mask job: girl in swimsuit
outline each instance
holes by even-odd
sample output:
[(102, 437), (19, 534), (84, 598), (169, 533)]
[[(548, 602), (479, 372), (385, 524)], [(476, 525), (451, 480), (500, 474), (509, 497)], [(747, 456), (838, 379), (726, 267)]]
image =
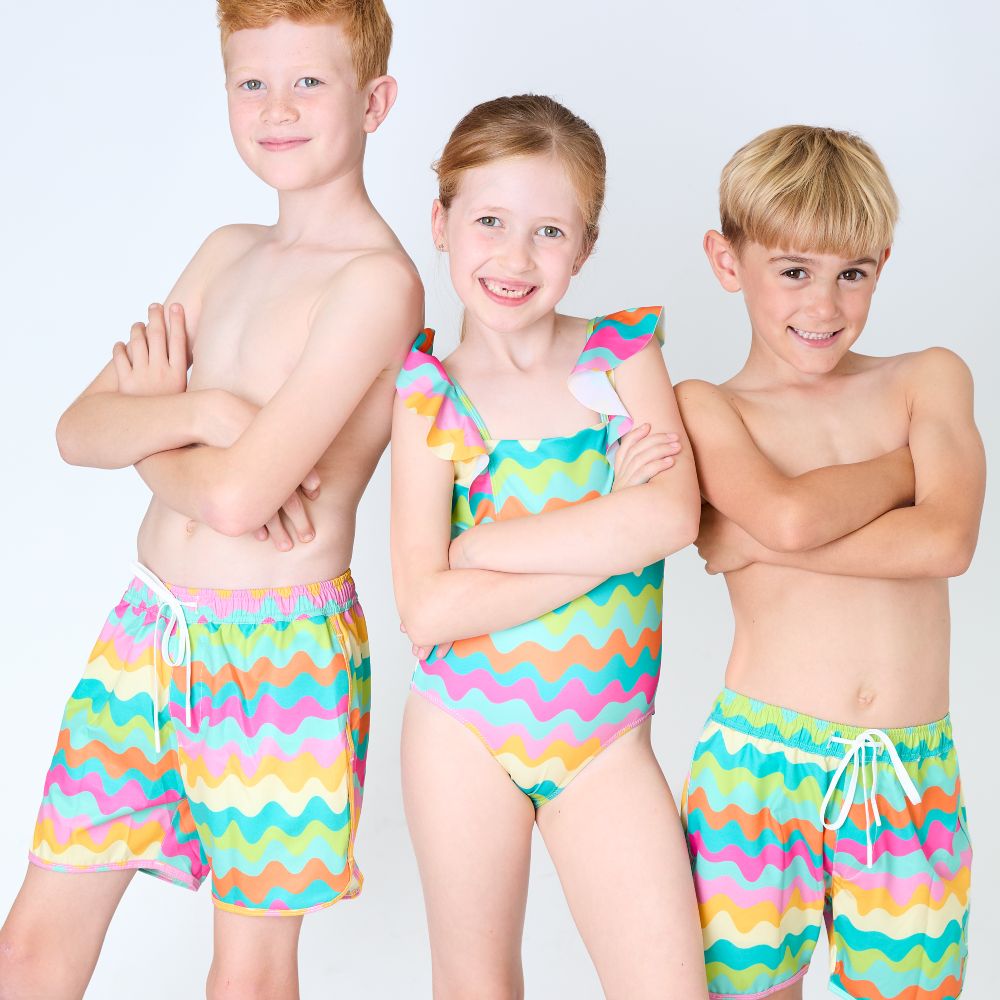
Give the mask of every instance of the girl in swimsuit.
[(436, 166), (441, 190), (432, 215), (436, 246), (448, 255), (453, 284), (466, 309), (461, 345), (442, 363), (430, 354), (430, 330), (415, 344), (399, 376), (393, 431), (392, 551), (395, 587), (402, 622), (419, 655), (403, 725), (403, 794), (428, 912), (435, 997), (516, 998), (524, 993), (520, 954), (533, 826), (537, 824), (559, 874), (570, 908), (608, 997), (698, 1000), (707, 996), (698, 919), (688, 859), (674, 801), (650, 745), (649, 727), (660, 664), (663, 558), (693, 541), (701, 503), (693, 464), (660, 350), (660, 308), (630, 309), (588, 320), (556, 313), (556, 306), (593, 249), (604, 192), (604, 151), (588, 125), (548, 97), (501, 98), (474, 108), (457, 126)]

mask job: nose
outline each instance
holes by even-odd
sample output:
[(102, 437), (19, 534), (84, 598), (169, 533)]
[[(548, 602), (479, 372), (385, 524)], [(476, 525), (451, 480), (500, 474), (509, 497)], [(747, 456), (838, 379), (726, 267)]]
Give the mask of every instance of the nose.
[(512, 234), (505, 241), (498, 256), (498, 262), (504, 270), (508, 272), (511, 277), (528, 272), (534, 267), (533, 245), (530, 237)]
[(826, 322), (833, 320), (839, 313), (838, 291), (835, 286), (831, 287), (817, 283), (812, 288), (806, 311), (809, 317)]
[(270, 92), (261, 112), (261, 117), (264, 123), (271, 126), (276, 126), (292, 124), (298, 120), (299, 113), (293, 100), (286, 95), (280, 93)]

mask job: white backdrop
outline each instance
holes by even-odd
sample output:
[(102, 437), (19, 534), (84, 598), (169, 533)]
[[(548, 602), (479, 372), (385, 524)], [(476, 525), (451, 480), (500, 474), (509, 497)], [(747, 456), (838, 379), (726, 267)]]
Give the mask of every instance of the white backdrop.
[[(455, 343), (458, 306), (430, 239), (428, 217), (435, 184), (429, 167), (458, 118), (479, 100), (524, 91), (551, 93), (595, 125), (609, 150), (609, 190), (600, 243), (564, 305), (580, 315), (663, 302), (668, 310), (667, 356), (673, 376), (723, 379), (743, 362), (748, 336), (742, 302), (721, 292), (699, 250), (703, 231), (717, 224), (716, 187), (720, 168), (739, 145), (766, 128), (795, 121), (851, 128), (872, 141), (887, 165), (904, 207), (897, 239), (860, 348), (881, 355), (946, 344), (970, 362), (979, 387), (978, 419), (991, 452), (998, 444), (995, 254), (991, 247), (997, 216), (998, 6), (988, 1), (884, 0), (879, 4), (689, 3), (508, 0), (501, 5), (454, 0), (388, 0), (397, 38), (390, 67), (401, 83), (398, 105), (369, 147), (368, 181), (373, 198), (415, 258), (427, 287), (427, 314), (444, 353)], [(72, 469), (61, 464), (52, 437), (57, 417), (152, 300), (163, 296), (206, 232), (225, 222), (273, 220), (273, 196), (241, 165), (228, 136), (213, 2), (194, 0), (157, 4), (92, 0), (87, 4), (19, 4), (5, 9), (0, 39), (4, 102), (2, 179), (3, 391), (0, 397), (4, 457), (0, 760), (0, 910), (4, 913), (20, 882), (37, 805), (63, 705), (108, 609), (121, 594), (146, 493), (135, 474)], [(374, 726), (359, 857), (368, 879), (363, 896), (306, 920), (301, 950), (303, 996), (429, 997), (429, 964), (418, 880), (400, 805), (397, 736), (411, 665), (394, 613), (387, 554), (388, 479), (383, 462), (361, 509), (354, 566), (370, 621), (374, 659)], [(987, 894), (1000, 886), (991, 835), (999, 823), (993, 711), (1000, 698), (989, 621), (995, 615), (998, 550), (995, 501), (990, 501), (974, 567), (954, 584), (954, 713), (974, 837), (978, 834), (968, 1000), (986, 1000), (1000, 922)], [(656, 748), (675, 792), (723, 671), (732, 630), (724, 584), (705, 575), (693, 550), (668, 561), (664, 666), (654, 729)], [(88, 997), (170, 998), (199, 996), (210, 956), (211, 900), (138, 876), (120, 908)], [(524, 947), (528, 998), (599, 998), (596, 976), (572, 926), (553, 870), (537, 845)], [(825, 996), (822, 951), (805, 985), (809, 998)]]

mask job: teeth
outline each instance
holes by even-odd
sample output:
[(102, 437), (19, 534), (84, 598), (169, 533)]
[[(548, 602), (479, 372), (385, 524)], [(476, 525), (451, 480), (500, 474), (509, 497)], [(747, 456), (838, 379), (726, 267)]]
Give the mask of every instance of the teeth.
[(818, 333), (801, 330), (797, 328), (792, 328), (795, 333), (802, 338), (811, 341), (821, 341), (830, 339), (835, 335), (836, 331), (828, 333)]
[(502, 297), (511, 298), (523, 298), (533, 290), (533, 285), (522, 289), (509, 289), (502, 285), (487, 279), (482, 279), (485, 287), (494, 294)]

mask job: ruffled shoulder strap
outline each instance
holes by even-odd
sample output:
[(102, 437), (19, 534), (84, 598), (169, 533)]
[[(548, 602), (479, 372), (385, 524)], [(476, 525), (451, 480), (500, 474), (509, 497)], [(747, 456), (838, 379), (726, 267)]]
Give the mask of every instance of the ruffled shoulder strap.
[(610, 418), (611, 432), (609, 436), (609, 455), (622, 435), (632, 428), (632, 421), (613, 384), (610, 373), (621, 364), (639, 352), (654, 336), (663, 344), (662, 307), (655, 306), (624, 310), (594, 319), (591, 324), (591, 330), (580, 357), (569, 378), (569, 388), (576, 398), (587, 407)]
[(430, 421), (427, 439), (428, 447), (442, 459), (459, 464), (472, 463), (471, 472), (482, 468), (488, 459), (488, 451), (481, 433), (470, 411), (442, 365), (430, 352), (433, 344), (433, 331), (425, 330), (419, 334), (400, 371), (396, 383), (396, 391), (407, 407)]

